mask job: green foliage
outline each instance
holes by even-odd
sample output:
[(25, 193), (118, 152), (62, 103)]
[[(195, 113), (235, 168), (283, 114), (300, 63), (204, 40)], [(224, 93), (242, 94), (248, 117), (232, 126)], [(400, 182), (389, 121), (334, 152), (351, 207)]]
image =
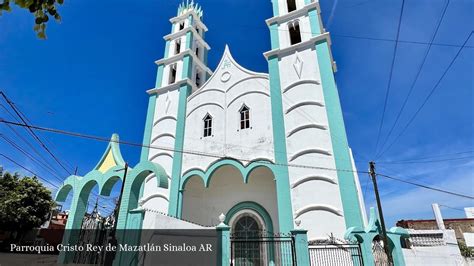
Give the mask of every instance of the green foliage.
[(474, 253), (472, 249), (468, 247), (465, 243), (461, 242), (458, 242), (458, 245), (462, 256), (467, 257), (473, 257)]
[(54, 205), (50, 191), (40, 183), (36, 177), (27, 177), (21, 178), (5, 173), (0, 179), (0, 230), (10, 231), (23, 232), (41, 225), (47, 220), (47, 217)]
[(45, 28), (46, 30), (46, 24), (50, 18), (54, 18), (57, 22), (61, 22), (61, 17), (57, 10), (57, 6), (63, 4), (64, 0), (3, 0), (3, 4), (1, 0), (0, 1), (0, 15), (2, 15), (2, 11), (11, 11), (11, 4), (12, 2), (19, 7), (27, 10), (34, 15), (35, 20), (35, 24), (34, 29), (37, 34), (38, 38), (42, 39), (46, 39)]

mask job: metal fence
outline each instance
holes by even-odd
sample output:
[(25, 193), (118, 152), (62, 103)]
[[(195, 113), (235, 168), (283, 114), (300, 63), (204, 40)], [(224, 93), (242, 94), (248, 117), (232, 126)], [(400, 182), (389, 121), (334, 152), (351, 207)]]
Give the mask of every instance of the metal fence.
[(235, 236), (231, 237), (231, 266), (265, 266), (269, 265), (290, 266), (296, 265), (296, 256), (295, 251), (294, 238), (290, 236), (278, 235), (271, 236), (267, 236), (251, 237), (252, 238)]
[(338, 244), (334, 243), (332, 244), (312, 244), (309, 246), (310, 264), (313, 266), (362, 266), (363, 262), (361, 250), (360, 246), (357, 244)]

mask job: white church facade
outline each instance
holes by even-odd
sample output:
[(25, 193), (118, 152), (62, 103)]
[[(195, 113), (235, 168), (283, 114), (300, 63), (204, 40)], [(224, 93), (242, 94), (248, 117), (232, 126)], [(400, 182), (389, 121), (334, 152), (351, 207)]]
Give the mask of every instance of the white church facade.
[[(227, 46), (216, 69), (212, 70), (208, 67), (207, 56), (211, 47), (206, 41), (207, 26), (202, 21), (203, 11), (194, 1), (180, 4), (176, 17), (171, 18), (171, 32), (164, 37), (166, 44), (163, 58), (156, 61), (158, 67), (155, 87), (147, 90), (149, 98), (140, 162), (131, 168), (121, 156), (118, 136), (114, 134), (104, 154), (95, 168), (84, 176), (71, 175), (66, 179), (56, 195), (56, 201), (64, 202), (72, 190), (71, 208), (62, 243), (70, 245), (80, 243), (83, 220), (92, 189), (97, 186), (101, 196), (110, 196), (113, 187), (120, 179), (123, 183), (114, 217), (113, 231), (107, 233), (114, 244), (138, 245), (148, 240), (139, 235), (147, 229), (209, 229), (217, 233), (218, 265), (228, 265), (240, 261), (254, 261), (249, 265), (321, 265), (319, 257), (310, 259), (310, 252), (320, 252), (320, 247), (309, 247), (313, 243), (349, 244), (332, 258), (346, 258), (349, 264), (331, 263), (325, 265), (374, 265), (384, 251), (380, 248), (380, 223), (372, 208), (369, 222), (367, 221), (363, 198), (353, 156), (348, 143), (338, 91), (334, 76), (336, 65), (332, 56), (330, 35), (322, 26), (319, 3), (311, 0), (272, 0), (273, 17), (266, 20), (270, 33), (271, 50), (262, 54), (268, 63), (268, 73), (257, 73), (242, 66), (235, 60)], [(396, 265), (405, 265), (401, 248), (402, 239), (409, 234), (398, 227), (389, 230), (390, 249)], [(109, 258), (116, 265), (139, 265), (146, 255), (135, 252), (118, 252)], [(242, 235), (256, 237), (271, 236), (257, 241), (268, 246), (252, 244), (239, 251), (235, 247), (237, 240), (231, 235)], [(274, 236), (286, 235), (291, 248), (284, 252), (278, 247)], [(59, 263), (78, 262), (75, 252), (60, 252)], [(288, 263), (281, 264), (286, 255), (290, 255)], [(248, 254), (258, 256), (251, 259)]]
[[(207, 65), (207, 56), (210, 46), (205, 39), (207, 28), (202, 21), (202, 13), (195, 4), (182, 5), (177, 16), (171, 19), (172, 32), (164, 37), (166, 44), (164, 58), (157, 61), (158, 67), (156, 87), (147, 91), (150, 97), (144, 143), (156, 148), (144, 149), (142, 159), (161, 165), (169, 178), (170, 187), (157, 189), (153, 176), (147, 177), (141, 204), (145, 209), (157, 211), (145, 213), (143, 228), (156, 228), (157, 212), (166, 214), (206, 226), (216, 226), (221, 213), (225, 214), (230, 227), (235, 227), (240, 219), (250, 219), (257, 224), (258, 229), (276, 232), (288, 232), (295, 227), (295, 220), (308, 231), (309, 240), (327, 239), (331, 234), (342, 239), (347, 227), (364, 226), (365, 214), (358, 178), (347, 141), (341, 109), (333, 73), (336, 69), (330, 50), (330, 38), (321, 25), (319, 3), (302, 0), (291, 1), (282, 0), (274, 2), (275, 16), (266, 21), (270, 29), (272, 49), (264, 54), (269, 64), (269, 73), (256, 73), (238, 64), (227, 46), (216, 69), (211, 71)], [(169, 148), (164, 150), (155, 147)]]

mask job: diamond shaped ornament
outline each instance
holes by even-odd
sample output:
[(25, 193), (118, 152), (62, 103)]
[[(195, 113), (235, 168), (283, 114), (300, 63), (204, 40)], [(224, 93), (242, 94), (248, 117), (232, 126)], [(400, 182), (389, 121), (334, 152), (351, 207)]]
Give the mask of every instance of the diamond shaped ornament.
[(299, 56), (299, 54), (296, 54), (296, 58), (294, 63), (293, 64), (295, 71), (299, 79), (300, 77), (301, 79), (303, 64), (303, 62)]

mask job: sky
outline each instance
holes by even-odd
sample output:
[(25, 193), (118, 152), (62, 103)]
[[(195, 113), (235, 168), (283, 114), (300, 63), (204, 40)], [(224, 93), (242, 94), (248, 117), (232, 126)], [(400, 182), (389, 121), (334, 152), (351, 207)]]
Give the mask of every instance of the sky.
[[(338, 69), (336, 76), (348, 137), (359, 170), (366, 171), (369, 160), (375, 160), (380, 173), (468, 195), (474, 195), (474, 92), (474, 35), (467, 42), (466, 47), (460, 49), (474, 28), (474, 2), (470, 0), (450, 0), (423, 67), (416, 77), (447, 2), (443, 0), (405, 0), (395, 60), (393, 61), (402, 0), (321, 0), (322, 20), (332, 39), (332, 50)], [(0, 16), (0, 87), (33, 124), (105, 137), (117, 132), (122, 140), (142, 143), (148, 98), (145, 91), (154, 87), (157, 67), (153, 62), (163, 56), (165, 43), (162, 37), (171, 31), (169, 19), (175, 15), (179, 0), (105, 1), (67, 1), (58, 9), (63, 19), (60, 24), (50, 21), (47, 27), (48, 40), (39, 40), (33, 31), (34, 19), (26, 10), (15, 9)], [(268, 66), (262, 54), (270, 49), (269, 31), (264, 21), (272, 16), (271, 0), (199, 0), (204, 10), (204, 22), (209, 29), (205, 40), (210, 44), (209, 67), (215, 69), (227, 43), (235, 59), (246, 68), (260, 72), (268, 72)], [(392, 227), (398, 219), (433, 218), (431, 203), (436, 202), (442, 205), (444, 218), (464, 217), (463, 208), (474, 204), (472, 200), (441, 193), (379, 177), (379, 184), (387, 225)], [(96, 165), (106, 147), (106, 143), (38, 132), (67, 168), (67, 172), (60, 167), (40, 148), (36, 148), (55, 170), (56, 177), (0, 139), (0, 152), (57, 185), (77, 167), (79, 175), (84, 175)], [(372, 186), (366, 174), (359, 174), (367, 208), (375, 205)], [(132, 166), (139, 161), (139, 148), (121, 145), (122, 155)], [(0, 133), (24, 148), (29, 148), (10, 128), (0, 124)], [(386, 138), (415, 80), (412, 92), (388, 142)], [(1, 157), (0, 162), (9, 172), (29, 173)], [(403, 129), (440, 79), (439, 84), (410, 125)], [(8, 113), (0, 106), (0, 117), (12, 120)], [(24, 130), (16, 129), (21, 136), (35, 143)], [(381, 156), (376, 156), (381, 147), (391, 147)], [(384, 118), (378, 145), (377, 140), (383, 114)], [(110, 209), (112, 198), (102, 200)]]

